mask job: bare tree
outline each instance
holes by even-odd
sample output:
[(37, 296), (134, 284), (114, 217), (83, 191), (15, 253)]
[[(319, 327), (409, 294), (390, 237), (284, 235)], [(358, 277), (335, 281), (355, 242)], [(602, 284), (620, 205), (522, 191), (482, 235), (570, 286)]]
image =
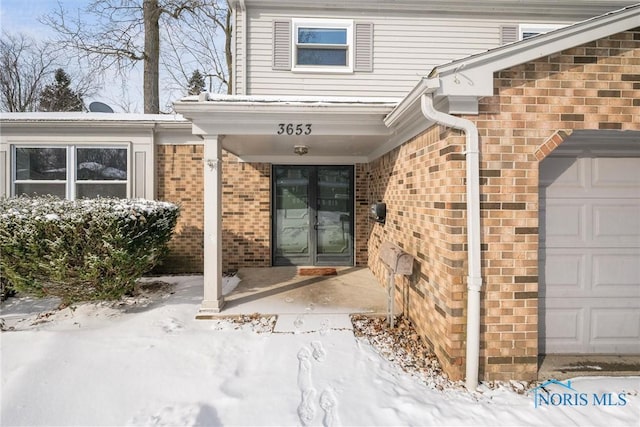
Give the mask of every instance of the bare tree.
[(39, 97), (46, 83), (47, 78), (54, 72), (56, 57), (48, 43), (44, 42), (36, 42), (23, 34), (13, 35), (3, 32), (0, 41), (0, 93), (0, 110), (14, 112), (34, 111), (38, 108)]
[[(208, 91), (219, 93), (232, 93), (232, 54), (231, 47), (232, 33), (231, 10), (226, 4), (222, 8), (217, 1), (199, 9), (193, 14), (178, 21), (168, 22), (167, 31), (165, 37), (167, 47), (161, 57), (163, 66), (173, 83), (179, 89), (185, 90), (184, 83), (189, 81), (190, 73), (193, 69), (204, 70), (204, 76), (208, 78)], [(224, 45), (223, 49), (218, 46)]]
[[(73, 19), (61, 6), (50, 15), (44, 18), (43, 22), (55, 30), (60, 35), (60, 42), (63, 47), (77, 50), (81, 56), (91, 59), (103, 70), (115, 67), (121, 71), (129, 69), (142, 60), (144, 64), (143, 93), (145, 113), (160, 113), (159, 80), (161, 29), (167, 28), (175, 21), (189, 20), (197, 16), (206, 16), (209, 9), (218, 10), (218, 3), (224, 0), (92, 0), (82, 13)], [(209, 25), (218, 25), (217, 21), (210, 21)], [(86, 21), (89, 16), (94, 20), (90, 23)], [(230, 41), (224, 45), (230, 49)]]

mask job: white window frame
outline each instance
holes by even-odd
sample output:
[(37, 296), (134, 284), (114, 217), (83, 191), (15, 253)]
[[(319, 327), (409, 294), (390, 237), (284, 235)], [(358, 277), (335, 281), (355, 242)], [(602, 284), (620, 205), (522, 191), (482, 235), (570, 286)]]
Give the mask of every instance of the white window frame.
[[(353, 30), (354, 24), (354, 20), (334, 19), (292, 19), (292, 44), (291, 48), (292, 56), (292, 71), (297, 72), (347, 73), (353, 73), (354, 63), (354, 49), (355, 51)], [(346, 54), (347, 66), (325, 65), (297, 65), (298, 47), (298, 28), (303, 27), (334, 29), (342, 29), (346, 30), (347, 41), (346, 46)]]
[[(130, 143), (103, 143), (99, 144), (91, 143), (82, 143), (62, 144), (58, 143), (54, 144), (38, 143), (17, 143), (11, 145), (11, 182), (10, 193), (12, 197), (16, 197), (16, 184), (23, 184), (33, 182), (47, 184), (60, 184), (64, 182), (65, 186), (65, 198), (71, 200), (75, 200), (77, 195), (76, 186), (79, 182), (83, 184), (126, 184), (126, 198), (131, 198), (132, 180), (132, 152)], [(83, 180), (79, 181), (77, 178), (77, 148), (86, 149), (125, 149), (127, 162), (127, 180)], [(64, 181), (60, 180), (17, 180), (17, 148), (39, 149), (62, 148), (66, 150), (66, 177)]]
[(518, 27), (518, 40), (524, 40), (523, 35), (526, 33), (537, 33), (537, 35), (543, 34), (565, 27), (565, 25), (540, 24), (520, 24)]

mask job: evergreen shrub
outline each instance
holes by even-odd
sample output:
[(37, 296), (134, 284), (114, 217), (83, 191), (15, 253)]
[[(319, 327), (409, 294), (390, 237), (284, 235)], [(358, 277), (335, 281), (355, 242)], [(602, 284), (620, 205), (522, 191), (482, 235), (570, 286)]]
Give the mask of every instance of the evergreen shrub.
[(55, 296), (61, 298), (64, 305), (80, 301), (117, 299), (132, 291), (136, 280), (159, 263), (168, 250), (167, 245), (171, 237), (179, 215), (179, 206), (170, 203), (137, 199), (133, 200), (102, 198), (71, 201), (48, 196), (44, 197), (21, 197), (0, 199), (0, 274), (12, 289), (24, 294), (35, 296)]

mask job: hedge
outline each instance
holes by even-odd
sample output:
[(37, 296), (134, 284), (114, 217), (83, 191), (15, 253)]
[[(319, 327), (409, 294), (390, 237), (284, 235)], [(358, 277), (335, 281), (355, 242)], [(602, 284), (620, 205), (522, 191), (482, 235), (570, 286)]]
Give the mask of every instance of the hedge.
[(61, 298), (64, 305), (79, 301), (117, 299), (132, 291), (136, 280), (159, 263), (165, 254), (179, 215), (179, 207), (171, 203), (136, 199), (130, 200), (104, 198), (70, 201), (49, 196), (41, 197), (0, 198), (0, 274), (10, 287), (21, 293), (34, 296), (55, 296)]

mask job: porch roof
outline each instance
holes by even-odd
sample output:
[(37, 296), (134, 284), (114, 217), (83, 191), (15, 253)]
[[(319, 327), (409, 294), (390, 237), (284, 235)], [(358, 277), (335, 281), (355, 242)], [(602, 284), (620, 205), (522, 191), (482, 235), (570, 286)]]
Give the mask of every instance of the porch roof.
[[(288, 97), (228, 95), (216, 95), (204, 93), (199, 96), (186, 97), (174, 104), (176, 110), (192, 121), (194, 134), (222, 136), (222, 147), (244, 161), (257, 162), (309, 164), (362, 163), (369, 161), (373, 153), (393, 135), (393, 131), (384, 124), (384, 119), (401, 100), (393, 98), (310, 97), (306, 96)], [(303, 156), (296, 155), (293, 150), (296, 145), (308, 146), (308, 154)]]

